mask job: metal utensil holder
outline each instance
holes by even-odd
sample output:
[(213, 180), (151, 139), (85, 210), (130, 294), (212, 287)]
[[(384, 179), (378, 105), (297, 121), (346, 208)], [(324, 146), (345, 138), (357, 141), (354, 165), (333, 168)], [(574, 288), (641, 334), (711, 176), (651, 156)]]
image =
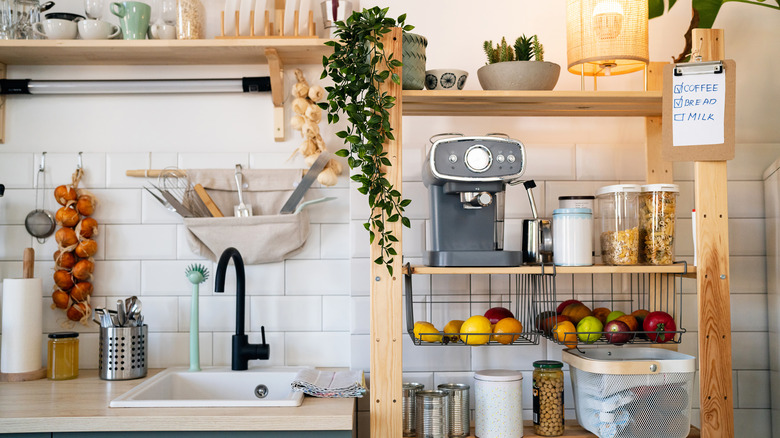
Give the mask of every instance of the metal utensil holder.
[(99, 377), (104, 380), (127, 380), (141, 378), (147, 376), (147, 356), (148, 346), (147, 341), (148, 325), (128, 327), (100, 327)]

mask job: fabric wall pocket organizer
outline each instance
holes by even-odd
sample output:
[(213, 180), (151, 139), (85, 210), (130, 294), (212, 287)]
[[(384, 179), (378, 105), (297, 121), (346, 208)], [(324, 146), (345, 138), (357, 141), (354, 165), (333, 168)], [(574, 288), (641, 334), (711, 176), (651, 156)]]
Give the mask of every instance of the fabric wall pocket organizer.
[[(297, 254), (302, 248), (309, 236), (309, 218), (306, 208), (291, 214), (279, 214), (281, 208), (301, 178), (301, 171), (296, 169), (244, 169), (243, 174), (243, 195), (245, 203), (253, 204), (253, 217), (212, 217), (184, 218), (190, 250), (213, 261), (228, 247), (234, 247), (240, 251), (246, 264), (257, 264), (278, 262)], [(232, 211), (238, 199), (234, 171), (218, 169), (187, 169), (191, 181), (202, 185), (218, 208), (224, 212)]]

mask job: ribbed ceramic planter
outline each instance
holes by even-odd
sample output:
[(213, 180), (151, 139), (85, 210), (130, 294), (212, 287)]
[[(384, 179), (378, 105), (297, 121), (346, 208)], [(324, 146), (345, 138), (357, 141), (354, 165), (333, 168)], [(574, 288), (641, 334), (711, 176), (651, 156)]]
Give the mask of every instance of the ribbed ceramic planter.
[(560, 73), (560, 66), (554, 63), (541, 61), (513, 61), (509, 62), (500, 62), (483, 66), (477, 71), (480, 84), (484, 90), (552, 90), (557, 83)]
[(406, 90), (422, 90), (425, 84), (426, 56), (427, 39), (421, 35), (405, 32), (403, 35), (403, 69), (402, 88)]

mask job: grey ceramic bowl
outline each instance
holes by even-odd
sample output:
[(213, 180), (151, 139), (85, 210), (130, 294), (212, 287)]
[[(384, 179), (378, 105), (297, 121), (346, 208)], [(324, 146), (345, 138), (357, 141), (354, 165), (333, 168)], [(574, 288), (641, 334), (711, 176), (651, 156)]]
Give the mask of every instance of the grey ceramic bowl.
[(500, 62), (483, 66), (477, 71), (480, 84), (484, 90), (552, 90), (557, 83), (560, 73), (560, 66), (554, 63), (542, 61), (513, 61), (509, 62)]
[(434, 69), (425, 71), (425, 87), (429, 90), (461, 90), (464, 86), (469, 73), (467, 71), (455, 69)]

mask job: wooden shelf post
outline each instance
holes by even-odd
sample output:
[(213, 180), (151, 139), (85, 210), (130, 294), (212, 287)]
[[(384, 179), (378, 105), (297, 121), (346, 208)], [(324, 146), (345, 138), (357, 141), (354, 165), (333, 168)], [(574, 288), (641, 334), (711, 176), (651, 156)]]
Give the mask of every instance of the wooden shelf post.
[[(734, 425), (731, 348), (730, 298), (727, 184), (727, 161), (694, 162), (695, 178), (696, 237), (697, 253), (697, 285), (700, 385), (701, 437), (734, 437)], [(725, 58), (722, 29), (693, 29), (693, 47), (700, 50), (703, 61), (720, 60)]]
[[(398, 255), (394, 257), (392, 277), (384, 265), (372, 263), (381, 254), (376, 239), (370, 249), (371, 258), (370, 334), (370, 437), (375, 438), (397, 438), (402, 436), (402, 360), (403, 310), (402, 295), (403, 291), (402, 272), (402, 229), (401, 221), (384, 223), (386, 227), (400, 240), (395, 247)], [(381, 92), (397, 98), (395, 106), (389, 110), (391, 126), (395, 140), (385, 143), (384, 148), (392, 165), (386, 168), (386, 177), (391, 184), (400, 190), (402, 182), (401, 164), (402, 154), (401, 142), (402, 134), (402, 103), (401, 94), (402, 86), (388, 79), (381, 88)], [(382, 37), (381, 41), (386, 51), (400, 57), (402, 50), (402, 29), (395, 28)], [(396, 69), (396, 73), (401, 77), (402, 69)]]
[[(0, 96), (0, 144), (5, 143), (5, 138), (6, 102), (7, 104), (6, 96), (2, 95), (4, 96)], [(0, 63), (0, 79), (6, 79), (7, 72), (7, 68), (6, 64)]]

